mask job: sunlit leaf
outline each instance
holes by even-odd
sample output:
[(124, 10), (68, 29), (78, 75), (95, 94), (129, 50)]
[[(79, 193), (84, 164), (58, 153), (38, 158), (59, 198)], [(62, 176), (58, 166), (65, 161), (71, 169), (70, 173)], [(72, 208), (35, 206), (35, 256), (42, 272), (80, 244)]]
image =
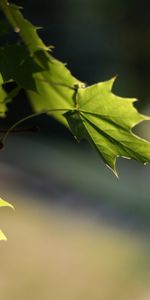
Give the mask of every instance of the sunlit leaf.
[(53, 58), (50, 54), (41, 51), (34, 54), (40, 63), (44, 65), (45, 60), (47, 64), (45, 68), (46, 70), (40, 73), (33, 74), (33, 78), (35, 79), (38, 93), (33, 91), (29, 91), (27, 92), (33, 108), (36, 112), (41, 112), (40, 111), (60, 109), (63, 111), (59, 112), (49, 113), (52, 115), (65, 125), (68, 125), (63, 115), (64, 112), (74, 107), (74, 97), (75, 91), (74, 87), (82, 83), (72, 76), (70, 72), (63, 63)]
[(68, 121), (70, 127), (74, 135), (79, 141), (82, 139), (87, 139), (98, 151), (105, 163), (116, 173), (116, 169), (115, 165), (117, 156), (120, 156), (137, 160), (144, 162), (142, 163), (150, 162), (150, 143), (133, 134), (131, 130), (134, 126), (142, 121), (150, 119), (149, 117), (139, 114), (133, 105), (136, 99), (121, 98), (112, 93), (113, 80), (115, 79), (96, 84), (86, 88), (79, 88), (76, 97), (76, 104), (75, 111), (65, 113), (65, 115)]

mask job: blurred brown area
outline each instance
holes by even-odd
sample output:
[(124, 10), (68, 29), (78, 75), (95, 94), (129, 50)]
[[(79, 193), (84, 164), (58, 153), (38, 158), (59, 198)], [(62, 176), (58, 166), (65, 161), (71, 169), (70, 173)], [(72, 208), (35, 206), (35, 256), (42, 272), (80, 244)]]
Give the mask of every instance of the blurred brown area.
[[(126, 186), (113, 177), (109, 170), (104, 171), (106, 167), (98, 164), (98, 160), (91, 156), (88, 167), (86, 163), (90, 153), (83, 151), (75, 151), (74, 147), (70, 145), (61, 146), (49, 145), (46, 140), (41, 142), (29, 139), (11, 137), (8, 141), (6, 149), (1, 153), (0, 172), (0, 184), (1, 196), (15, 206), (15, 213), (6, 207), (0, 210), (1, 217), (0, 226), (8, 237), (8, 242), (0, 242), (0, 290), (1, 298), (7, 300), (34, 299), (73, 300), (77, 299), (86, 300), (126, 300), (146, 300), (149, 295), (149, 282), (150, 278), (149, 267), (149, 227), (144, 229), (137, 221), (136, 201), (133, 187), (128, 184), (128, 190), (125, 194)], [(121, 206), (128, 208), (130, 201), (133, 209), (128, 209), (128, 214), (122, 217)], [(137, 184), (141, 178), (135, 177), (133, 185)], [(99, 206), (94, 202), (97, 194)], [(119, 211), (115, 214), (118, 207), (117, 203), (121, 203)], [(128, 178), (127, 170), (123, 165), (124, 171)], [(110, 207), (114, 208), (110, 215)], [(140, 217), (142, 221), (142, 209)], [(145, 210), (148, 210), (145, 203)]]
[(23, 193), (16, 196), (15, 192), (8, 189), (9, 198), (14, 199), (16, 209), (16, 213), (4, 209), (1, 212), (1, 222), (9, 240), (0, 244), (0, 287), (1, 299), (10, 300), (29, 299), (42, 299), (47, 300), (52, 299), (56, 300), (60, 299), (68, 300), (72, 299), (99, 300), (123, 300), (127, 299), (136, 300), (142, 300), (149, 287), (148, 256), (146, 248), (138, 237), (132, 233), (110, 227), (103, 223), (97, 224), (81, 214), (80, 215), (63, 212), (58, 209), (51, 208), (47, 209), (43, 205), (35, 204), (28, 194), (28, 200)]

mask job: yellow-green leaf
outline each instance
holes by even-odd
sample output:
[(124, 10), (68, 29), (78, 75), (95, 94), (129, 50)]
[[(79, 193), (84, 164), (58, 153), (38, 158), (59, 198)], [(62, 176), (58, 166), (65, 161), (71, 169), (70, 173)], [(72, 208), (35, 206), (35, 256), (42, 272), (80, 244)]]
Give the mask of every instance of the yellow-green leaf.
[(2, 240), (6, 241), (7, 239), (3, 232), (0, 230), (0, 242)]
[[(9, 207), (13, 209), (14, 209), (13, 205), (12, 205), (9, 203), (5, 201), (1, 198), (0, 199), (0, 207)], [(0, 240), (7, 240), (7, 239), (3, 232), (2, 231), (1, 229), (0, 232)]]
[(0, 199), (0, 207), (12, 207), (10, 208), (14, 209), (13, 205), (5, 201), (1, 198)]
[(114, 81), (114, 79), (108, 81), (96, 84), (86, 88), (79, 88), (76, 97), (76, 103), (75, 110), (71, 112), (67, 112), (65, 115), (68, 121), (70, 127), (74, 135), (78, 140), (87, 139), (98, 151), (104, 161), (115, 173), (117, 175), (115, 163), (118, 156), (135, 159), (145, 163), (150, 161), (150, 143), (132, 133), (132, 128), (143, 120), (150, 120), (150, 118), (139, 113), (133, 105), (136, 99), (123, 98), (119, 97), (112, 93), (112, 88)]

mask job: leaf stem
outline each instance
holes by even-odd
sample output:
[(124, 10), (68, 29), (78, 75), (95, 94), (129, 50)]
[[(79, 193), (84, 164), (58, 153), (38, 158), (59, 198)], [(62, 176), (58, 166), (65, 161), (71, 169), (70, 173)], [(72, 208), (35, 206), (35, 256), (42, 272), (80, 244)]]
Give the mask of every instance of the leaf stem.
[(64, 111), (70, 111), (73, 109), (53, 109), (49, 110), (46, 110), (44, 111), (31, 114), (21, 119), (15, 123), (8, 129), (6, 133), (2, 138), (0, 142), (3, 144), (5, 144), (6, 140), (11, 132), (19, 125), (23, 122), (25, 122), (25, 121), (37, 116), (44, 114), (56, 112), (58, 111), (58, 112), (62, 111), (66, 112)]

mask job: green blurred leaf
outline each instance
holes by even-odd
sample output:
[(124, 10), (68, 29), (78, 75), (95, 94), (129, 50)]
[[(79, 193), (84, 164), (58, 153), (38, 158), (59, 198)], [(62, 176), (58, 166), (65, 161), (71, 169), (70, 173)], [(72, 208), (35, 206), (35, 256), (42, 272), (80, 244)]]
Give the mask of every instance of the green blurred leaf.
[(135, 159), (144, 162), (142, 163), (150, 162), (150, 143), (132, 133), (131, 129), (137, 124), (145, 120), (149, 120), (150, 118), (140, 114), (136, 110), (133, 105), (134, 99), (122, 98), (115, 95), (111, 92), (114, 81), (114, 79), (108, 81), (96, 84), (86, 88), (79, 88), (76, 97), (76, 104), (75, 111), (65, 113), (65, 115), (68, 121), (70, 127), (74, 135), (79, 141), (82, 139), (87, 139), (98, 151), (104, 161), (115, 173), (117, 176), (115, 164), (118, 156)]
[[(15, 208), (9, 203), (5, 201), (1, 198), (0, 199), (0, 207), (10, 207), (13, 209)], [(0, 240), (7, 240), (7, 239), (3, 232), (0, 230)]]
[(1, 198), (0, 199), (0, 207), (12, 207), (10, 208), (14, 209), (13, 205), (12, 205), (9, 203), (5, 201)]
[(2, 231), (1, 229), (0, 231), (0, 242), (2, 240), (6, 241), (7, 239), (3, 232)]
[(5, 101), (6, 96), (7, 98), (7, 94), (6, 92), (2, 86), (3, 82), (3, 79), (0, 73), (0, 117), (5, 117), (5, 114), (7, 110), (7, 107)]

